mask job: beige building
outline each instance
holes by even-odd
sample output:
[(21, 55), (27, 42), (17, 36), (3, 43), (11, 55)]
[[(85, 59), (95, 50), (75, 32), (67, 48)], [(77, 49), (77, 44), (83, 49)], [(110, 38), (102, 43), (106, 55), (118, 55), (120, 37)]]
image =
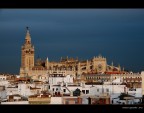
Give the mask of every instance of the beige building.
[(77, 59), (71, 58), (65, 57), (67, 58), (60, 58), (62, 59), (58, 62), (50, 62), (48, 58), (45, 60), (41, 60), (40, 58), (35, 60), (34, 58), (35, 54), (34, 54), (35, 52), (34, 47), (31, 42), (31, 38), (30, 33), (28, 28), (27, 26), (25, 41), (24, 45), (22, 45), (21, 50), (21, 60), (20, 75), (21, 77), (25, 77), (28, 76), (34, 78), (36, 78), (32, 76), (44, 75), (55, 74), (63, 74), (64, 76), (69, 75), (75, 76), (73, 77), (79, 76), (83, 73), (101, 73), (115, 71), (119, 71), (121, 70), (120, 66), (113, 66), (113, 63), (112, 65), (108, 65), (107, 62), (106, 58), (105, 58), (100, 55), (96, 57), (94, 56), (92, 59), (83, 61), (78, 60), (78, 57)]
[(144, 96), (144, 71), (141, 72), (142, 82), (142, 96)]
[(81, 80), (86, 83), (93, 83), (98, 84), (102, 82), (102, 81), (104, 82), (116, 84), (116, 83), (111, 82), (119, 79), (122, 83), (123, 85), (124, 83), (127, 87), (132, 88), (141, 88), (142, 80), (141, 74), (137, 73), (122, 73), (122, 72), (118, 74), (112, 74), (114, 73), (108, 74), (101, 74), (103, 75), (99, 74), (94, 74), (90, 73), (84, 74), (81, 75)]
[(28, 100), (29, 104), (50, 104), (51, 100), (51, 95), (47, 94), (41, 94), (39, 95), (32, 95), (28, 97)]

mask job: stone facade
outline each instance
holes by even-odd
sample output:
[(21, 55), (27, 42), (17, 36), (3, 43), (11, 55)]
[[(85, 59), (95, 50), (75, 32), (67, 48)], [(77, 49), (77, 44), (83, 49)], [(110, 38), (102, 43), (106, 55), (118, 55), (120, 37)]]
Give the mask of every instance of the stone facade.
[(121, 79), (120, 80), (122, 83), (127, 85), (127, 87), (132, 88), (130, 87), (135, 88), (141, 88), (142, 80), (141, 74), (137, 73), (131, 73), (123, 72), (122, 74), (122, 72), (118, 74), (111, 74), (113, 73), (109, 74), (101, 74), (103, 75), (99, 74), (94, 74), (90, 73), (84, 74), (81, 75), (81, 80), (85, 82), (86, 83), (93, 83), (91, 82), (95, 83), (99, 83), (100, 81), (100, 84), (103, 80), (103, 82), (107, 82), (111, 83), (113, 81), (117, 79)]
[(107, 61), (106, 58), (105, 58), (100, 55), (96, 57), (94, 56), (92, 59), (83, 61), (78, 60), (78, 57), (77, 59), (71, 58), (65, 57), (67, 58), (60, 58), (62, 59), (58, 62), (52, 62), (48, 60), (48, 58), (45, 60), (41, 60), (39, 57), (35, 62), (34, 57), (34, 47), (31, 42), (31, 37), (29, 31), (29, 30), (27, 27), (26, 33), (25, 42), (21, 49), (21, 60), (20, 75), (21, 77), (30, 76), (41, 75), (58, 74), (63, 74), (64, 76), (69, 75), (73, 75), (71, 76), (77, 77), (79, 76), (83, 73), (87, 73), (91, 72), (96, 73), (103, 73), (107, 71), (121, 71), (120, 66), (116, 67), (112, 65), (107, 65)]
[(142, 82), (142, 94), (144, 97), (144, 71), (141, 72)]

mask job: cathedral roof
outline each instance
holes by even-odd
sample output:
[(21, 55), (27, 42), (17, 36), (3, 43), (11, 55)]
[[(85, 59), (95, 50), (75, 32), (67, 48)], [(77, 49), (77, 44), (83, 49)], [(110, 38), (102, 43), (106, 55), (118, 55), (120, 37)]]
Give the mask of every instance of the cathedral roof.
[(110, 72), (105, 72), (105, 74), (124, 74), (124, 72), (116, 71), (108, 71)]

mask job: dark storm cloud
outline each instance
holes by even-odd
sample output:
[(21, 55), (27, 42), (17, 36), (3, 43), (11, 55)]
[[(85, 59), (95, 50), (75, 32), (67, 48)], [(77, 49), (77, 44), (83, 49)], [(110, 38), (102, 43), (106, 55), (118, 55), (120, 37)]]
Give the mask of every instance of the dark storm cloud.
[(25, 34), (25, 27), (28, 26), (30, 27), (30, 32), (33, 43), (35, 47), (35, 57), (39, 56), (43, 58), (49, 57), (50, 60), (59, 60), (61, 56), (65, 56), (79, 57), (82, 59), (89, 59), (100, 54), (106, 57), (109, 64), (113, 61), (115, 65), (121, 64), (121, 65), (130, 70), (137, 71), (141, 71), (144, 67), (144, 63), (143, 59), (144, 55), (142, 51), (144, 47), (144, 13), (144, 9), (2, 9), (0, 12), (0, 49), (1, 53), (0, 62), (0, 72), (10, 72), (17, 73), (19, 72), (21, 53), (21, 46), (24, 42)]

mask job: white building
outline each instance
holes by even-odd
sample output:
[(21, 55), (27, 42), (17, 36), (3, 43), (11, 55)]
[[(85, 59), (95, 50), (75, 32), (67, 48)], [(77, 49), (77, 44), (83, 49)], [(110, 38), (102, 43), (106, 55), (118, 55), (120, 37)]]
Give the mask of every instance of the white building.
[(7, 87), (11, 84), (6, 80), (2, 80), (1, 78), (0, 82), (0, 86), (5, 86)]
[(51, 104), (62, 104), (62, 97), (51, 97), (50, 105)]
[(72, 83), (62, 82), (59, 84), (53, 85), (49, 85), (49, 92), (52, 92), (50, 93), (55, 94), (57, 92), (64, 94), (70, 94), (70, 96), (73, 92), (74, 91), (78, 88), (82, 93), (84, 95), (100, 95), (104, 93), (107, 93), (109, 95), (116, 93), (123, 93), (127, 91), (127, 89), (125, 85), (95, 85), (89, 84), (91, 85), (87, 85), (84, 83), (76, 83), (78, 84), (74, 83), (76, 84)]
[(48, 85), (47, 84), (43, 84), (29, 83), (30, 84), (24, 83), (19, 83), (18, 86), (18, 94), (22, 95), (23, 96), (28, 97), (28, 96), (41, 93), (41, 91), (47, 91), (48, 89)]
[(54, 75), (50, 75), (48, 79), (49, 84), (54, 85), (56, 85), (62, 82), (64, 82), (67, 83), (65, 82), (69, 83), (73, 83), (73, 78), (74, 80), (73, 76), (69, 75), (64, 76), (60, 74), (52, 74)]
[(6, 80), (6, 75), (0, 75), (0, 81), (5, 80)]
[(5, 86), (0, 86), (0, 97), (1, 99), (5, 99), (7, 95), (6, 94)]
[(18, 83), (18, 85), (11, 85), (7, 87), (6, 88), (6, 94), (8, 95), (12, 95), (17, 94), (21, 95), (25, 97), (29, 97), (28, 96), (40, 93), (41, 91), (45, 91), (48, 90), (48, 85), (47, 84), (43, 84), (29, 83)]
[(6, 86), (6, 91), (7, 95), (19, 94), (18, 89), (18, 87), (16, 86), (8, 86), (7, 88)]

